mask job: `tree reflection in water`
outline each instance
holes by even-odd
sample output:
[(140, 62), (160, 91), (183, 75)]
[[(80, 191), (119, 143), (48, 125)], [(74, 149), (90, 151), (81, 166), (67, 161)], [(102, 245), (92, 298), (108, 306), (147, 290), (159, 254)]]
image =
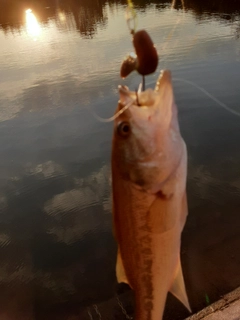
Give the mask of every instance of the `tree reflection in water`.
[[(42, 26), (47, 25), (53, 18), (60, 29), (69, 30), (78, 30), (83, 38), (92, 38), (97, 32), (98, 26), (104, 26), (107, 22), (106, 4), (110, 7), (118, 5), (126, 5), (126, 0), (80, 0), (45, 0), (41, 1), (33, 0), (0, 0), (1, 11), (0, 12), (0, 28), (7, 32), (22, 32), (25, 24), (25, 13), (28, 8), (32, 9), (37, 19)], [(155, 1), (135, 0), (134, 3), (137, 9), (145, 10), (151, 4), (155, 5), (156, 10), (161, 9), (171, 4), (174, 9), (191, 10), (200, 20), (202, 16), (211, 15), (211, 12), (224, 20), (234, 19), (235, 13), (239, 8), (239, 3), (236, 1), (210, 1), (206, 0), (202, 1), (196, 0), (163, 0)]]

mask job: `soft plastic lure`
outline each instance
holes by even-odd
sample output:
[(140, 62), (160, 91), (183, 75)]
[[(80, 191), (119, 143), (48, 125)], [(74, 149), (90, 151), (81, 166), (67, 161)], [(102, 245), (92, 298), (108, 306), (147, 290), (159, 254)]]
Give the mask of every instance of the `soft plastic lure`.
[[(136, 32), (136, 24), (137, 16), (135, 11), (131, 0), (128, 0), (128, 4), (126, 17), (127, 23), (133, 38), (132, 40), (135, 51), (135, 54), (131, 53), (123, 60), (120, 71), (120, 76), (123, 78), (127, 77), (132, 71), (136, 70), (143, 78), (143, 83), (142, 86), (144, 91), (145, 87), (145, 81), (144, 77), (156, 71), (158, 64), (158, 54), (153, 42), (150, 36), (146, 30), (140, 30)], [(133, 22), (133, 27), (131, 27), (131, 22)]]

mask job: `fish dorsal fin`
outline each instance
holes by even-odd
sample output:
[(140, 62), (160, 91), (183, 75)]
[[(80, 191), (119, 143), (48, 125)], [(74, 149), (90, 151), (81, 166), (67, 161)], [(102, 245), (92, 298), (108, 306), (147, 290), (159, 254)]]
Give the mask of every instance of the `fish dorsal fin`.
[(118, 283), (125, 283), (129, 285), (129, 284), (125, 271), (122, 260), (121, 255), (119, 248), (118, 249), (117, 257), (116, 270), (116, 274)]
[(183, 277), (181, 264), (179, 258), (179, 261), (177, 271), (173, 282), (171, 287), (170, 291), (178, 300), (182, 302), (185, 307), (190, 311), (188, 312), (192, 312), (190, 307), (186, 291)]

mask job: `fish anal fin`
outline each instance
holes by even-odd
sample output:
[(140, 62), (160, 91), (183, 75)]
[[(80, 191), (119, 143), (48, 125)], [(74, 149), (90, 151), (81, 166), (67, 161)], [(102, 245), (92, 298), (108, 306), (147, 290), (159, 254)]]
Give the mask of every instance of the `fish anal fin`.
[(190, 311), (188, 312), (192, 312), (189, 303), (185, 287), (182, 270), (181, 264), (179, 259), (178, 267), (170, 290), (170, 292)]
[(129, 285), (129, 284), (125, 271), (122, 260), (121, 254), (119, 248), (118, 250), (117, 256), (116, 271), (116, 275), (118, 283), (125, 283)]

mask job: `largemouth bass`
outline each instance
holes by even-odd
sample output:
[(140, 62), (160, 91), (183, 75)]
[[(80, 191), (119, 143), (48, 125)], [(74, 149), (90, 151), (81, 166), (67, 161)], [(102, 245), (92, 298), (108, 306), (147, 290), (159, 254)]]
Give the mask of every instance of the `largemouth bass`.
[(186, 146), (180, 134), (177, 116), (177, 108), (175, 104), (170, 71), (163, 71), (156, 84), (155, 90), (149, 89), (138, 93), (132, 92), (125, 86), (119, 86), (120, 98), (116, 112), (127, 106), (130, 106), (115, 119), (112, 148), (112, 175), (114, 232), (118, 245), (118, 250), (116, 271), (118, 282), (128, 283), (135, 293), (135, 320), (162, 320), (168, 290), (174, 295), (190, 310), (184, 283), (180, 259), (181, 234), (188, 214), (186, 193), (187, 157)]

